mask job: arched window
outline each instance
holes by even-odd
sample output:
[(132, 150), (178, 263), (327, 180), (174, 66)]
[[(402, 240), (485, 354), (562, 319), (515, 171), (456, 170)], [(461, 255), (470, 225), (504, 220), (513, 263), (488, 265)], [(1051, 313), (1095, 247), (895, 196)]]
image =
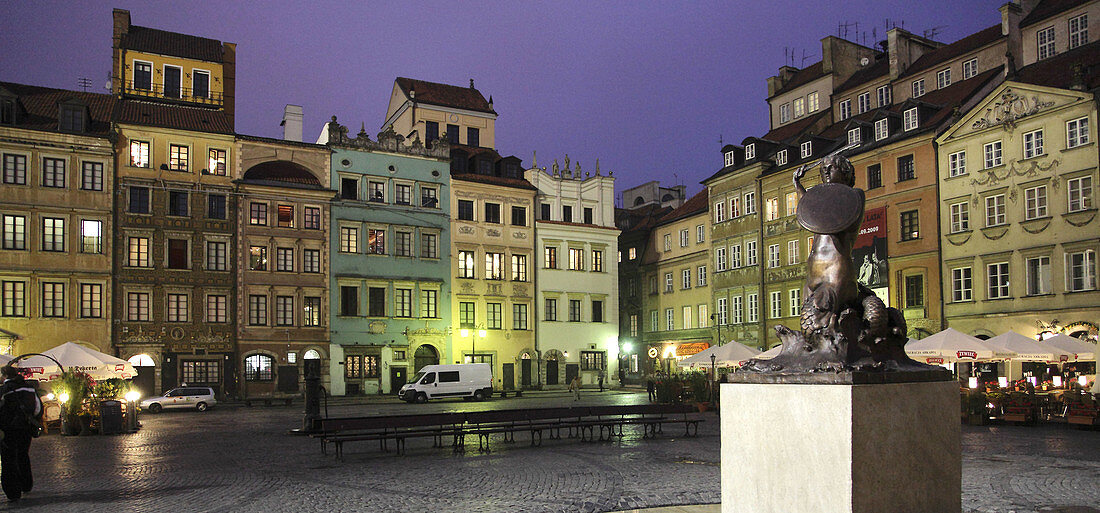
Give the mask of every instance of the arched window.
[(138, 354), (140, 355), (135, 355), (129, 358), (128, 361), (130, 363), (135, 367), (151, 367), (155, 366), (155, 364), (151, 357), (145, 354)]
[(634, 206), (642, 205), (645, 201), (643, 197), (639, 196), (634, 200)]
[(316, 359), (321, 359), (320, 355), (317, 350), (310, 349), (305, 352), (303, 359), (307, 360)]
[(273, 378), (273, 358), (267, 355), (261, 354), (254, 354), (245, 358), (245, 367), (244, 372), (246, 381), (271, 381)]

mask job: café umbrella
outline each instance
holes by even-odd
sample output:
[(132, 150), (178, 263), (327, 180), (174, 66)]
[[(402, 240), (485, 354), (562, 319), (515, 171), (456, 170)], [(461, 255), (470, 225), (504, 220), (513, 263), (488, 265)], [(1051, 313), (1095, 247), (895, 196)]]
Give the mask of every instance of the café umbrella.
[(682, 367), (695, 368), (708, 368), (712, 365), (711, 356), (716, 356), (713, 364), (717, 367), (735, 367), (747, 360), (756, 356), (759, 352), (752, 348), (736, 342), (731, 342), (718, 346), (714, 346), (682, 360), (678, 364)]
[(1081, 340), (1062, 333), (1044, 339), (1041, 341), (1069, 353), (1068, 361), (1091, 361), (1095, 359), (1097, 353), (1095, 344), (1090, 344)]
[(1008, 359), (1016, 355), (1010, 351), (993, 347), (978, 338), (965, 334), (951, 328), (942, 331), (919, 340), (911, 341), (905, 346), (906, 353), (915, 360), (927, 363), (937, 364), (984, 360)]
[(1016, 354), (1010, 359), (1018, 361), (1040, 361), (1051, 362), (1060, 361), (1070, 356), (1069, 352), (1018, 333), (1012, 330), (984, 341), (985, 343), (997, 349)]
[(43, 383), (59, 378), (61, 373), (58, 363), (66, 370), (76, 370), (86, 373), (94, 380), (100, 380), (112, 378), (131, 379), (137, 374), (129, 362), (101, 352), (97, 351), (75, 342), (68, 342), (42, 352), (58, 362), (40, 355), (30, 356), (20, 360), (14, 365), (24, 370), (24, 374), (31, 379), (36, 379)]

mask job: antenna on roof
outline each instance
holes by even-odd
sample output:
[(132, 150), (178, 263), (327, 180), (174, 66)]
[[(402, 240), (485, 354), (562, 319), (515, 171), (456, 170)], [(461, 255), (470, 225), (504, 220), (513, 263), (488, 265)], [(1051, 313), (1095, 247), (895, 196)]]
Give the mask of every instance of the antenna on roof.
[(719, 142), (720, 146), (724, 147), (724, 142), (722, 134), (720, 134), (719, 137)]
[(78, 80), (78, 86), (82, 88), (85, 93), (91, 85), (91, 80), (85, 77), (79, 77)]
[(946, 25), (937, 26), (923, 31), (923, 36), (927, 39), (934, 39), (939, 32), (943, 29), (947, 27)]

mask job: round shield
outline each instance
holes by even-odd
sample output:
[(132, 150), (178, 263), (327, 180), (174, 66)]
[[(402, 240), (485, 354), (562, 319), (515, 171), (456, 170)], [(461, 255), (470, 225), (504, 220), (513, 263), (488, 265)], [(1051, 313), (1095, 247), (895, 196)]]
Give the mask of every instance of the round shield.
[(826, 183), (811, 187), (799, 201), (797, 209), (797, 218), (801, 226), (812, 232), (825, 234), (838, 233), (858, 222), (863, 213), (863, 196), (855, 189), (844, 184)]

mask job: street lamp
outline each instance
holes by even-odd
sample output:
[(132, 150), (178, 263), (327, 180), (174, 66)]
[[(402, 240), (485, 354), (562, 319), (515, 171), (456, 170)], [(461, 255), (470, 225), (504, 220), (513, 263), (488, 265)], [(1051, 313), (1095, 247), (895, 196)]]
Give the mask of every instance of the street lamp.
[[(474, 333), (475, 336), (471, 337), (471, 363), (473, 362), (473, 358), (476, 353), (476, 338), (486, 338), (487, 334), (485, 329), (476, 329), (476, 333)], [(473, 330), (464, 328), (460, 330), (460, 336), (463, 338), (470, 336)]]
[(721, 331), (722, 325), (716, 322), (718, 318), (716, 314), (710, 314), (710, 318), (714, 324), (717, 329), (718, 335), (718, 341), (717, 346), (721, 346), (723, 342), (721, 336)]
[(715, 367), (716, 361), (716, 355), (712, 353), (710, 357), (712, 364), (712, 374), (710, 382), (710, 400), (713, 404), (714, 398), (714, 389), (716, 378), (716, 371)]

